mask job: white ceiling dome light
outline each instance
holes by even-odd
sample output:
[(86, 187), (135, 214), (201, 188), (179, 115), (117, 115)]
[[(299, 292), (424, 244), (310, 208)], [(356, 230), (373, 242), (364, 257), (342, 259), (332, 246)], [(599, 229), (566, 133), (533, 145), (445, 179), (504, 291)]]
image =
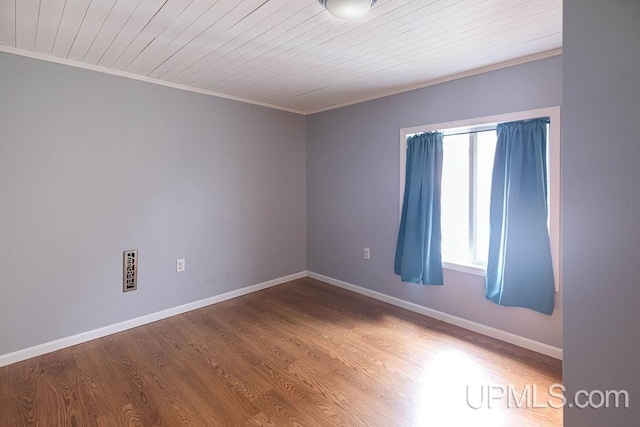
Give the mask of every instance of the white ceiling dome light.
[(351, 20), (365, 15), (376, 2), (378, 0), (318, 0), (326, 9), (330, 14), (340, 19)]

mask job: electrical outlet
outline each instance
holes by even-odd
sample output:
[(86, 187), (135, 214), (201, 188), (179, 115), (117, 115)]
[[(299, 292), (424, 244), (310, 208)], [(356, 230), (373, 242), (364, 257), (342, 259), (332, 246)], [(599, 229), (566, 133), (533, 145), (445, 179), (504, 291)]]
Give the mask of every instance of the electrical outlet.
[(366, 248), (365, 246), (364, 251), (364, 259), (365, 259), (369, 260), (370, 258), (370, 248)]
[(185, 261), (185, 259), (178, 259), (177, 262), (176, 267), (177, 265), (177, 272), (181, 272), (185, 271), (186, 266)]

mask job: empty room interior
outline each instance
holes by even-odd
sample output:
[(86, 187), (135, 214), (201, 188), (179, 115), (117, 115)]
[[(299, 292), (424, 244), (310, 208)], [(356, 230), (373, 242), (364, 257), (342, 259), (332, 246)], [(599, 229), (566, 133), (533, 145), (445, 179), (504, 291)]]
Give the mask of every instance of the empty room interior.
[(0, 0), (0, 426), (470, 426), (637, 426), (640, 415), (640, 309), (640, 192), (640, 82), (640, 0)]

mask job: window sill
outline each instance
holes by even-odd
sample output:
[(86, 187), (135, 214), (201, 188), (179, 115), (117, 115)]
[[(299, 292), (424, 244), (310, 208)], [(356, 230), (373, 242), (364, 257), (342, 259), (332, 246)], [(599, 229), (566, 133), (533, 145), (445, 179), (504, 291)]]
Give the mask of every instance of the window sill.
[(443, 269), (455, 271), (462, 272), (479, 276), (485, 277), (486, 273), (486, 268), (481, 266), (476, 265), (456, 263), (450, 262), (443, 262)]

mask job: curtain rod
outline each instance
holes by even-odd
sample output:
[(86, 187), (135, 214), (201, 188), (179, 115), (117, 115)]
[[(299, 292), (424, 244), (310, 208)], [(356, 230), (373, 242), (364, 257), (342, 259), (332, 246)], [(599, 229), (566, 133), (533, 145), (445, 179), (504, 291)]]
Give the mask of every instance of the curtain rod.
[(489, 131), (494, 131), (498, 128), (496, 126), (492, 126), (494, 127), (476, 129), (465, 131), (461, 131), (453, 133), (449, 133), (443, 132), (443, 136), (445, 137), (450, 136), (454, 136), (467, 134), (484, 132)]
[(497, 129), (496, 125), (485, 128), (475, 128), (471, 130), (457, 131), (458, 132), (448, 133), (446, 130), (442, 131), (417, 132), (416, 133), (408, 134), (405, 137), (409, 138), (416, 135), (425, 134), (423, 133), (439, 132), (443, 134), (443, 137), (461, 135), (489, 131), (493, 131)]
[[(489, 124), (468, 127), (452, 128), (453, 132), (451, 133), (447, 133), (447, 129), (443, 130), (429, 131), (432, 132), (441, 132), (445, 138), (447, 136), (452, 136), (483, 132), (488, 131), (495, 131), (500, 123), (487, 123)], [(546, 119), (547, 124), (551, 122), (549, 117), (541, 117), (539, 118), (520, 120), (523, 122), (527, 122), (542, 119)], [(416, 135), (423, 133), (429, 133), (427, 132), (418, 132), (411, 134), (406, 134), (407, 138), (411, 136)], [(512, 122), (506, 122), (502, 124), (511, 123)]]

